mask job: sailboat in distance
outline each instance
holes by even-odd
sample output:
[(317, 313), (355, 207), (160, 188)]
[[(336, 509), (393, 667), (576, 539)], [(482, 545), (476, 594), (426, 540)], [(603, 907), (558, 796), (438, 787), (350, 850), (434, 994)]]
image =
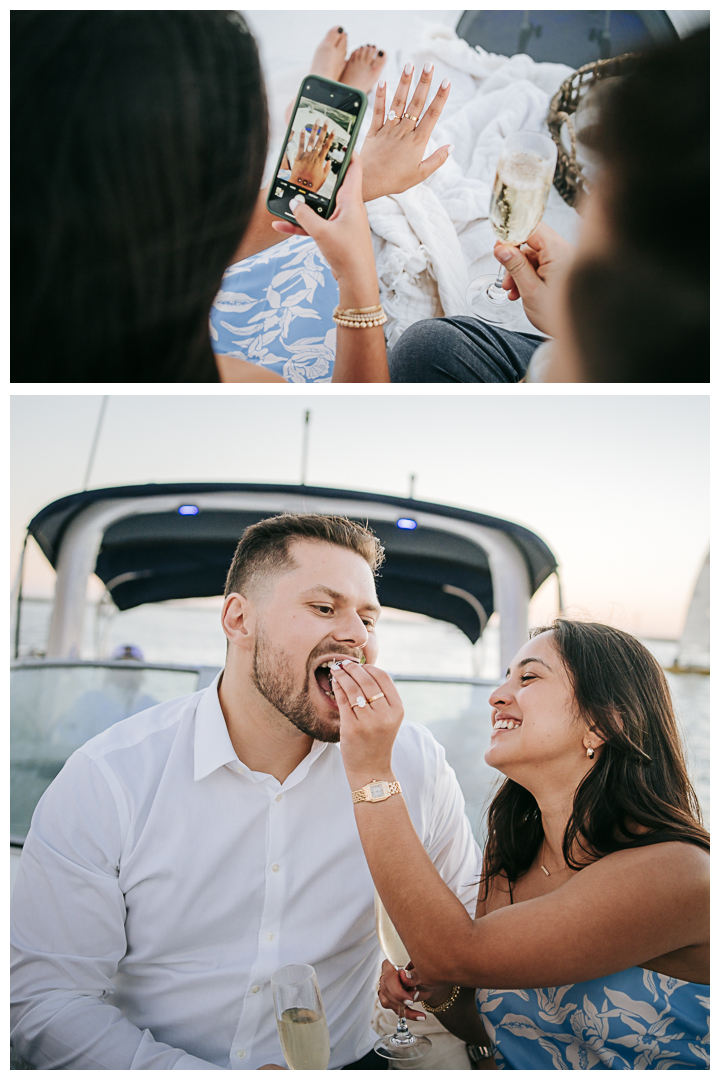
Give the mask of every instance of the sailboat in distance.
[(674, 673), (710, 674), (710, 557), (708, 552), (697, 579), (679, 644), (678, 653), (672, 665), (668, 670)]

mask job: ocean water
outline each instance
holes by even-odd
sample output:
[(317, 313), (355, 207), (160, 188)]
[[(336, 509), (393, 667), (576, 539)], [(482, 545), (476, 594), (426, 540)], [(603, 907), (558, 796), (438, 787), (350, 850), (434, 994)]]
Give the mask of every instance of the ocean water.
[[(494, 681), (499, 667), (499, 628), (490, 620), (479, 649), (475, 649), (457, 628), (425, 617), (387, 610), (379, 624), (380, 664), (396, 677), (404, 701), (406, 718), (426, 724), (443, 746), (463, 788), (469, 817), (478, 836), (482, 838), (484, 811), (499, 775), (483, 762), (490, 736), (490, 709), (487, 699), (493, 684), (482, 685), (437, 683), (425, 681), (428, 676), (478, 677)], [(174, 601), (140, 607), (123, 613), (89, 604), (86, 613), (83, 659), (107, 658), (116, 646), (130, 643), (141, 647), (148, 662), (199, 665), (222, 667), (226, 643), (219, 624), (221, 600), (215, 598), (197, 601)], [(691, 777), (709, 828), (710, 807), (709, 678), (701, 675), (667, 673), (667, 679), (673, 696)], [(20, 630), (20, 656), (44, 653), (51, 611), (50, 601), (26, 601), (23, 605)], [(157, 676), (146, 682), (139, 700), (147, 701), (148, 694), (164, 698), (189, 691), (185, 680), (172, 689), (172, 683)], [(649, 640), (644, 642), (664, 667), (671, 664), (677, 653), (677, 642)]]

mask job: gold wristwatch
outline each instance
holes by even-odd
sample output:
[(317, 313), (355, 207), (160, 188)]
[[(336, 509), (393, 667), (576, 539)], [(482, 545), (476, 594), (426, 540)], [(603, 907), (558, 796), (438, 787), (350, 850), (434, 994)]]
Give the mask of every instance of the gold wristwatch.
[(352, 792), (352, 799), (353, 803), (366, 802), (376, 803), (385, 800), (395, 794), (400, 794), (402, 790), (400, 784), (396, 781), (392, 782), (376, 780), (374, 779), (364, 787)]

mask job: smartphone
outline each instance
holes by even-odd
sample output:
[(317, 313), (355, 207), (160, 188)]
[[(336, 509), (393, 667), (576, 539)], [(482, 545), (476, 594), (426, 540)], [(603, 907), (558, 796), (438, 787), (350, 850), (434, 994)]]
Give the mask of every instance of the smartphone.
[(301, 85), (267, 197), (267, 208), (274, 216), (295, 221), (288, 203), (297, 196), (326, 220), (334, 212), (337, 194), (351, 160), (352, 153), (367, 105), (367, 97), (362, 91), (315, 75), (308, 75)]

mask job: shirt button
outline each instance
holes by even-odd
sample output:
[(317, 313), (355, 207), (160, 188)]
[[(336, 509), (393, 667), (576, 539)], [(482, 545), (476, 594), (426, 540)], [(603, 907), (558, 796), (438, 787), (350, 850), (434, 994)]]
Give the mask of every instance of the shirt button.
[(245, 1056), (245, 1052), (244, 1050), (241, 1050), (237, 1051), (237, 1057), (240, 1058), (244, 1058)]
[(266, 939), (269, 943), (270, 942), (275, 939), (274, 938), (274, 934), (272, 933), (267, 933), (266, 935)]
[(276, 864), (273, 864), (271, 868), (274, 873), (276, 873), (280, 870), (279, 864), (275, 863)]
[(256, 994), (260, 991), (260, 987), (261, 986), (257, 985), (251, 988), (253, 989), (251, 990), (252, 994)]
[(282, 793), (281, 793), (277, 795), (275, 799), (276, 802), (280, 802), (282, 799)]

